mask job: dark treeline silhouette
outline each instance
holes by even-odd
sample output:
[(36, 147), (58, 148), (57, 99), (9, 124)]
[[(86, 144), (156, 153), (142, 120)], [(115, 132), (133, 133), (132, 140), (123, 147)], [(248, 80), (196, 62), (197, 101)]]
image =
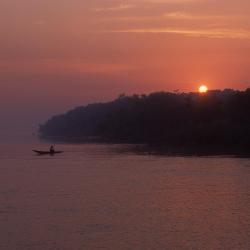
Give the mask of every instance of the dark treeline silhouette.
[(169, 146), (220, 147), (224, 147), (247, 148), (250, 144), (250, 89), (243, 91), (238, 91), (228, 89), (221, 91), (217, 90), (209, 92), (205, 94), (193, 93), (178, 93), (160, 92), (147, 95), (138, 95), (128, 96), (122, 95), (112, 102), (96, 104), (91, 104), (85, 107), (79, 107), (72, 110), (67, 113), (53, 117), (43, 125), (40, 126), (40, 135), (44, 138), (59, 138), (70, 141), (74, 140), (83, 141), (90, 138), (110, 142), (135, 143), (145, 143), (160, 144)]

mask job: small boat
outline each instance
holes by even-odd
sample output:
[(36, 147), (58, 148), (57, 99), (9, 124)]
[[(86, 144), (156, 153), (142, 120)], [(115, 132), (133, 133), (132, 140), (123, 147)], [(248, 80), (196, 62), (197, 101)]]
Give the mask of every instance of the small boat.
[(49, 151), (45, 151), (35, 150), (31, 150), (34, 152), (40, 155), (51, 155), (63, 153), (63, 151), (52, 151), (54, 152)]

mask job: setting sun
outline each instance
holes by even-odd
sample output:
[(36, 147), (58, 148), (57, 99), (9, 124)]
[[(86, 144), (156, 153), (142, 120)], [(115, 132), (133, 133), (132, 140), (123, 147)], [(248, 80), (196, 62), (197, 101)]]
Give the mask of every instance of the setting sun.
[(201, 85), (199, 88), (199, 92), (202, 93), (206, 93), (208, 91), (208, 87), (205, 85)]

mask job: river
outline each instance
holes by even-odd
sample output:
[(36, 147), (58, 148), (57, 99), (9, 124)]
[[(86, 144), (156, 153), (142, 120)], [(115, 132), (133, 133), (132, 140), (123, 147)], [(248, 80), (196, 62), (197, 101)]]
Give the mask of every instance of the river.
[(131, 150), (129, 145), (82, 144), (75, 145), (63, 144), (55, 146), (59, 150), (64, 150), (64, 154), (52, 156), (38, 156), (31, 151), (33, 148), (47, 149), (50, 145), (42, 144), (15, 144), (0, 145), (0, 249), (12, 250), (79, 250), (112, 249), (116, 250), (135, 249), (168, 249), (172, 250), (225, 249), (250, 249), (250, 159), (233, 158), (228, 156), (206, 157), (177, 157), (144, 153)]

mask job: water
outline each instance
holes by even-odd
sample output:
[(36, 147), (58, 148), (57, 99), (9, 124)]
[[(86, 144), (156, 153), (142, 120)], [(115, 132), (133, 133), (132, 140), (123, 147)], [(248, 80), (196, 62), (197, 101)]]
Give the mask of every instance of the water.
[[(65, 154), (53, 156), (37, 156), (31, 152), (31, 145), (13, 145), (0, 146), (0, 249), (17, 250), (38, 250), (127, 249), (226, 249), (250, 249), (250, 160), (225, 157), (171, 157), (143, 154), (136, 154), (128, 150), (126, 146), (89, 144), (83, 145), (61, 145), (56, 148), (65, 150)], [(38, 145), (43, 149), (49, 145)]]

